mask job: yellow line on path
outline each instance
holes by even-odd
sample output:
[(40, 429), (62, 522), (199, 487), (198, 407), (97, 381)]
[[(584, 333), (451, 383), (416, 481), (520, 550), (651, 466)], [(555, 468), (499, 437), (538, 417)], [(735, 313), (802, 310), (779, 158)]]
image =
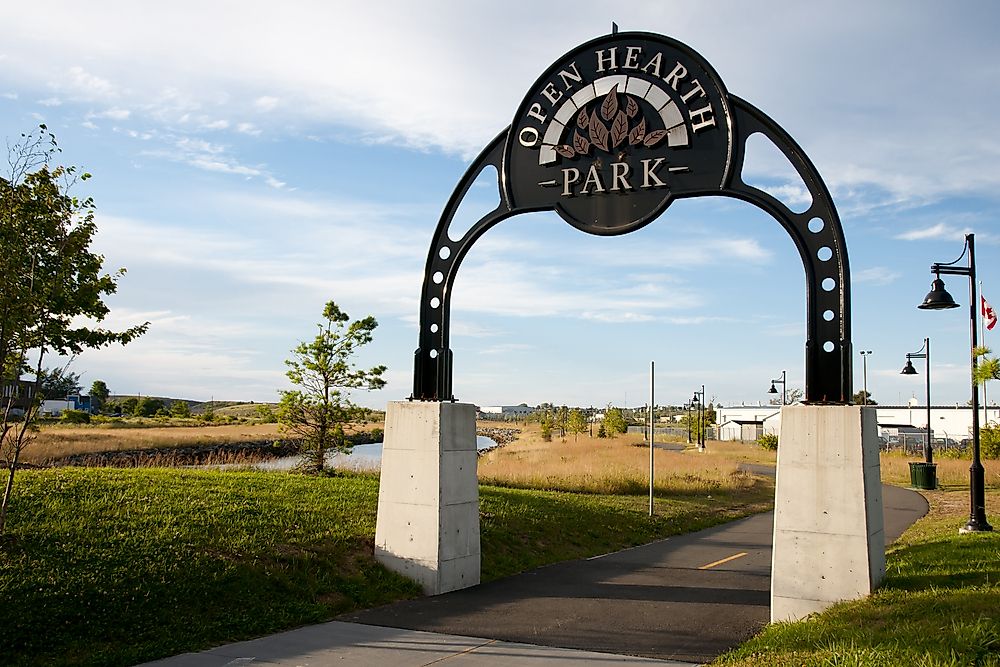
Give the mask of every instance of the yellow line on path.
[(701, 566), (697, 569), (704, 570), (709, 569), (714, 567), (734, 560), (748, 555), (748, 552), (741, 552), (736, 554), (720, 560)]

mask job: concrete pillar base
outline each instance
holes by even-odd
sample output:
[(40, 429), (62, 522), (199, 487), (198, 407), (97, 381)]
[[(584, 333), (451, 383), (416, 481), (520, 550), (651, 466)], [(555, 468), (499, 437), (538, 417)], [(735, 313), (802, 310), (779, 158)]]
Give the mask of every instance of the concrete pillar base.
[(389, 568), (420, 583), (426, 594), (433, 595), (480, 584), (480, 546), (475, 409), (470, 403), (389, 402), (386, 413), (375, 543), (375, 558)]
[(871, 593), (884, 576), (885, 566), (882, 495), (875, 409), (870, 407), (801, 405), (782, 407), (780, 438), (778, 453), (771, 583), (771, 622), (792, 621), (820, 611), (839, 601), (864, 597)]

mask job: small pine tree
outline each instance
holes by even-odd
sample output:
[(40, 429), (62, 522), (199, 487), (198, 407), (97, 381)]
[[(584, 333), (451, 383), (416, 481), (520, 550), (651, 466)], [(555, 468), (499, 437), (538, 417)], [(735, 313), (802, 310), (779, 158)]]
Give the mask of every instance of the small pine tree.
[(607, 438), (607, 433), (603, 421), (602, 421), (600, 425), (597, 433), (597, 437), (603, 439)]
[(547, 415), (542, 418), (541, 425), (541, 436), (544, 442), (551, 442), (552, 438), (552, 429), (550, 421)]

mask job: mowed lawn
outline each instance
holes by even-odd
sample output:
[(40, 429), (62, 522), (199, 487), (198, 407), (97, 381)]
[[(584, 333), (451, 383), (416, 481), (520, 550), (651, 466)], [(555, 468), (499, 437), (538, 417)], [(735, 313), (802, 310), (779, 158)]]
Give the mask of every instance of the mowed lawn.
[[(877, 592), (865, 599), (841, 603), (802, 622), (773, 624), (752, 640), (712, 663), (732, 667), (917, 667), (1000, 666), (1000, 536), (999, 532), (959, 535), (958, 530), (969, 517), (968, 489), (926, 492), (932, 508), (929, 514), (911, 527), (887, 552), (887, 576)], [(987, 491), (987, 514), (996, 528), (1000, 530), (1000, 489)]]
[[(1, 662), (24, 665), (126, 665), (327, 620), (338, 614), (421, 594), (414, 584), (384, 569), (372, 558), (379, 478), (371, 474), (342, 474), (330, 478), (247, 471), (222, 472), (167, 469), (62, 468), (19, 472), (6, 535), (0, 544), (0, 621), (3, 632)], [(740, 492), (657, 499), (657, 517), (647, 517), (646, 497), (480, 487), (484, 579), (493, 579), (552, 562), (598, 554), (709, 526), (770, 508), (774, 487), (764, 481)]]

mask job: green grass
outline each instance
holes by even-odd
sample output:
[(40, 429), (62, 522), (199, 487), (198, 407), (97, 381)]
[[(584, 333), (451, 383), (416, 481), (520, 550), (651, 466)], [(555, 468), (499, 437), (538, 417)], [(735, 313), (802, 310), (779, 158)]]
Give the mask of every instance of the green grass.
[[(377, 476), (357, 474), (317, 478), (276, 473), (191, 471), (160, 469), (62, 469), (20, 472), (6, 536), (0, 544), (0, 659), (4, 664), (125, 665), (326, 620), (338, 614), (420, 594), (415, 585), (383, 569), (372, 557), (378, 486)], [(740, 495), (657, 500), (657, 518), (648, 518), (644, 497), (588, 495), (481, 487), (483, 575), (487, 581), (551, 562), (601, 553), (714, 524), (769, 508), (773, 489), (763, 484)]]
[[(968, 518), (968, 492), (930, 492), (932, 511), (912, 527), (887, 552), (887, 575), (881, 588), (868, 599), (838, 604), (821, 614), (800, 622), (771, 625), (755, 638), (712, 664), (749, 666), (907, 666), (1000, 665), (1000, 536), (997, 532), (958, 536), (957, 530)], [(994, 524), (1000, 517), (1000, 492), (990, 491), (987, 495), (987, 512)]]

